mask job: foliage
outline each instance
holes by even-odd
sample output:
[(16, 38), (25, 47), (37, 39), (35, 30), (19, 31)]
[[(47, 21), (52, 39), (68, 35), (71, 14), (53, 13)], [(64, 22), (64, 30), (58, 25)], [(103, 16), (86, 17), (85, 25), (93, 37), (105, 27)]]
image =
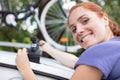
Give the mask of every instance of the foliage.
[[(25, 29), (24, 30), (23, 22), (19, 22), (20, 26), (18, 27), (21, 29), (17, 30), (13, 27), (5, 26), (7, 25), (3, 26), (0, 26), (0, 41), (15, 42), (26, 43), (30, 44), (31, 43), (30, 38), (31, 36), (35, 36), (37, 33), (39, 29), (37, 27), (32, 33), (27, 30), (27, 28)], [(26, 10), (28, 8), (29, 4), (30, 3), (34, 4), (35, 1), (33, 0), (24, 0), (26, 1), (22, 0), (8, 0), (11, 1), (11, 6), (10, 8), (6, 0), (3, 0), (5, 8), (4, 6), (4, 10), (7, 11), (12, 11), (16, 13), (17, 12)], [(16, 51), (17, 48), (7, 47), (0, 46), (0, 50), (15, 51)], [(29, 28), (31, 26), (26, 26)], [(32, 20), (31, 23), (33, 22)]]
[[(22, 28), (19, 29), (21, 30), (17, 30), (13, 28), (6, 26), (8, 27), (4, 26), (6, 27), (0, 27), (0, 41), (4, 41), (15, 42), (19, 42), (26, 43), (30, 44), (30, 36), (34, 35), (38, 35), (37, 34), (39, 30), (38, 28), (33, 31), (35, 32), (31, 33), (27, 30)], [(120, 9), (119, 11), (120, 5), (120, 0), (90, 0), (88, 1), (92, 1), (98, 4), (103, 7), (106, 12), (107, 12), (111, 19), (115, 20), (117, 23), (120, 23), (120, 17), (119, 19), (120, 15)], [(27, 4), (32, 3), (33, 3), (37, 0), (11, 0), (12, 2), (12, 9), (14, 12), (22, 10), (25, 10), (29, 5)], [(8, 50), (8, 48), (2, 47), (0, 47), (0, 50)], [(8, 8), (8, 6), (6, 0), (4, 0), (6, 8), (7, 10)], [(81, 2), (85, 0), (83, 0), (74, 0), (77, 2)], [(10, 51), (14, 51), (16, 49), (9, 48)]]
[[(30, 44), (31, 43), (30, 41), (30, 37), (31, 35), (27, 32), (29, 31), (24, 30), (20, 29), (22, 30), (15, 30), (14, 28), (8, 27), (4, 27), (0, 28), (0, 41), (13, 42), (27, 43)], [(0, 50), (15, 51), (16, 51), (17, 48), (5, 47), (0, 47)]]

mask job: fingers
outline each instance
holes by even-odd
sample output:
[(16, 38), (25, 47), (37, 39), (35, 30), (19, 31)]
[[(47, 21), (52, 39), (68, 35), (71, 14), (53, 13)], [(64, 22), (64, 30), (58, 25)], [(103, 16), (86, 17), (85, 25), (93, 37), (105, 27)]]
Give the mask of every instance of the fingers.
[(25, 48), (21, 49), (18, 49), (17, 53), (18, 55), (21, 54), (27, 54), (27, 49)]
[(21, 53), (21, 49), (18, 49), (17, 54), (20, 54)]
[(51, 47), (48, 43), (42, 40), (41, 39), (39, 49), (44, 52), (48, 52), (46, 51), (49, 50)]
[(19, 49), (16, 56), (16, 65), (18, 69), (22, 74), (26, 72), (26, 70), (31, 69), (29, 61), (27, 54), (27, 49), (25, 48), (21, 49)]
[(28, 59), (27, 52), (26, 48), (22, 48), (24, 49), (19, 49), (16, 56), (16, 61), (22, 61), (24, 59), (28, 60), (26, 59)]
[(27, 54), (26, 50), (27, 52), (26, 48), (22, 48), (24, 49), (19, 49), (16, 56), (16, 63), (19, 64), (28, 63), (29, 61)]
[(43, 46), (46, 42), (42, 40), (40, 42), (40, 46)]
[(25, 48), (23, 48), (23, 53), (27, 54), (27, 49)]

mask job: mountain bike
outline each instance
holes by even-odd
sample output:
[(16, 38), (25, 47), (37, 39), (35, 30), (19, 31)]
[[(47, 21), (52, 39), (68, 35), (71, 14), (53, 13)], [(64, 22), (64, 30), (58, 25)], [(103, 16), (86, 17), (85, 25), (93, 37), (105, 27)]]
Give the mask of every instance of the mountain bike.
[[(68, 28), (66, 23), (69, 9), (74, 5), (82, 0), (46, 0), (46, 2), (42, 10), (39, 9), (41, 1), (44, 1), (42, 0), (38, 0), (34, 2), (34, 0), (33, 1), (29, 6), (25, 8), (21, 11), (13, 11), (11, 5), (12, 7), (12, 0), (7, 0), (8, 8), (8, 10), (6, 10), (4, 5), (6, 1), (0, 0), (1, 7), (0, 14), (1, 21), (0, 25), (5, 25), (15, 27), (17, 29), (19, 29), (19, 24), (22, 21), (27, 21), (27, 19), (32, 20), (34, 17), (34, 21), (37, 22), (37, 26), (38, 25), (41, 32), (46, 41), (51, 45), (58, 49), (68, 52), (76, 52), (81, 48), (74, 40), (71, 33)], [(2, 24), (3, 23), (5, 24)]]

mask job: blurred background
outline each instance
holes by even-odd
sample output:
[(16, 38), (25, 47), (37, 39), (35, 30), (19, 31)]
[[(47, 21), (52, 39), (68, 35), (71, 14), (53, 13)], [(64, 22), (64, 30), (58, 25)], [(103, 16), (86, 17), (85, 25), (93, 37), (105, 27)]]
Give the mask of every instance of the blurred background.
[[(120, 0), (38, 0), (0, 0), (0, 42), (20, 43), (31, 44), (30, 36), (35, 36), (41, 40), (44, 40), (51, 44), (51, 46), (52, 46), (58, 49), (68, 52), (77, 56), (79, 56), (84, 50), (79, 46), (77, 44), (72, 37), (72, 36), (69, 30), (66, 26), (67, 26), (66, 23), (69, 9), (74, 5), (77, 3), (85, 1), (92, 1), (98, 4), (103, 7), (106, 12), (107, 12), (111, 19), (115, 20), (118, 24), (119, 26), (120, 20)], [(16, 52), (18, 48), (19, 47), (15, 47), (5, 46), (0, 43), (0, 50), (3, 50)], [(49, 57), (50, 56), (45, 53), (45, 56)], [(36, 16), (38, 17), (36, 20), (34, 16)], [(36, 15), (34, 11), (36, 11), (37, 14)], [(27, 16), (23, 18), (22, 16)], [(27, 15), (24, 14), (28, 14), (28, 17)], [(37, 11), (36, 9), (37, 7)], [(29, 14), (30, 12), (30, 16)], [(72, 50), (73, 49), (75, 50)]]

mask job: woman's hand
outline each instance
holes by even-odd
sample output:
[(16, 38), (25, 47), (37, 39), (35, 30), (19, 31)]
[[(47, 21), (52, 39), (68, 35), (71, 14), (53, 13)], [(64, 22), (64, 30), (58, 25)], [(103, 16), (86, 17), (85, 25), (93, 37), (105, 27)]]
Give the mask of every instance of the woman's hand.
[(26, 80), (37, 80), (37, 79), (30, 66), (29, 60), (27, 55), (27, 51), (24, 47), (23, 49), (19, 49), (17, 53), (16, 60), (16, 64), (18, 69), (22, 75), (23, 79)]
[(48, 52), (48, 50), (49, 50), (53, 47), (51, 46), (46, 42), (42, 40), (41, 39), (39, 48), (41, 51)]
[(23, 74), (25, 70), (31, 69), (29, 61), (27, 54), (27, 52), (26, 48), (22, 48), (24, 49), (19, 49), (17, 53), (16, 60), (17, 67), (19, 71)]

